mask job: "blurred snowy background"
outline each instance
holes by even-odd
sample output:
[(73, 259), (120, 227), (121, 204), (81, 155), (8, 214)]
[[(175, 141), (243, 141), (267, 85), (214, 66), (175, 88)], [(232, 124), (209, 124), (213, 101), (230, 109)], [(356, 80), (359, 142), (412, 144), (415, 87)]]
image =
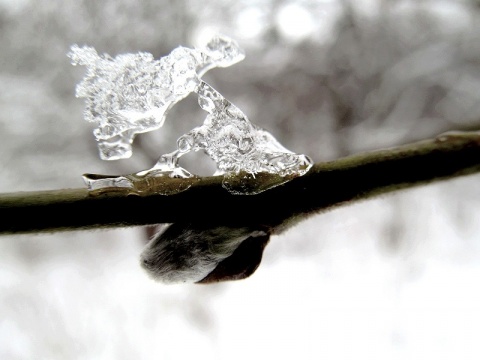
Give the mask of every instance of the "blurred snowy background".
[[(278, 237), (273, 237), (258, 271), (248, 280), (207, 286), (191, 285), (166, 286), (152, 282), (138, 266), (138, 256), (150, 233), (144, 228), (5, 237), (0, 238), (0, 359), (251, 359), (286, 357), (302, 359), (480, 359), (480, 179), (477, 175), (386, 196), (314, 217)], [(151, 167), (157, 156), (173, 149), (178, 136), (202, 122), (205, 115), (191, 96), (177, 105), (161, 130), (136, 137), (133, 158), (110, 163), (99, 159), (91, 125), (83, 120), (83, 101), (74, 97), (74, 87), (83, 77), (84, 69), (71, 66), (66, 54), (73, 43), (92, 45), (101, 53), (152, 52), (157, 59), (179, 45), (194, 46), (217, 31), (237, 39), (246, 51), (246, 60), (229, 68), (212, 70), (204, 78), (259, 124), (272, 132), (283, 145), (295, 152), (308, 154), (317, 162), (338, 158), (355, 152), (398, 145), (452, 130), (480, 129), (480, 1), (442, 0), (429, 1), (357, 0), (290, 1), (286, 0), (224, 1), (164, 0), (160, 1), (32, 0), (0, 0), (0, 192), (83, 187), (81, 173), (130, 173)], [(204, 175), (212, 173), (213, 166), (203, 154), (196, 154), (185, 160), (185, 168)]]

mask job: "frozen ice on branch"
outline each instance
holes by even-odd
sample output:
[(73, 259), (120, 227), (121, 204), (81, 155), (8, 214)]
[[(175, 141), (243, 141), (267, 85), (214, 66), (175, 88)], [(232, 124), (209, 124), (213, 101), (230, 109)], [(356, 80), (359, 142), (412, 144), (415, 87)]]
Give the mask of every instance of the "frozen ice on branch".
[[(225, 36), (216, 36), (204, 47), (197, 49), (178, 47), (168, 55), (156, 61), (150, 53), (124, 54), (113, 58), (107, 55), (100, 56), (92, 47), (73, 45), (69, 54), (73, 64), (87, 66), (87, 74), (76, 90), (76, 96), (86, 98), (85, 119), (98, 125), (94, 132), (102, 159), (113, 160), (130, 157), (133, 141), (136, 134), (155, 130), (162, 126), (171, 107), (192, 92), (197, 94), (200, 107), (208, 113), (203, 125), (196, 127), (178, 139), (176, 151), (161, 156), (153, 168), (134, 174), (116, 177), (97, 175), (85, 175), (84, 178), (90, 190), (98, 191), (103, 189), (120, 188), (136, 194), (145, 193), (145, 184), (160, 183), (162, 178), (196, 178), (192, 174), (178, 165), (179, 158), (192, 151), (202, 150), (217, 163), (217, 174), (225, 174), (223, 185), (232, 193), (243, 194), (255, 194), (304, 174), (311, 168), (312, 162), (306, 155), (298, 155), (286, 149), (268, 132), (252, 124), (244, 113), (200, 78), (210, 68), (229, 66), (243, 59), (244, 53), (235, 41)], [(266, 186), (255, 186), (257, 173), (269, 173), (278, 177)], [(241, 172), (245, 172), (240, 182), (235, 177)], [(191, 185), (179, 187), (177, 192), (185, 190)]]
[(198, 49), (191, 49), (180, 46), (159, 60), (155, 60), (150, 53), (122, 54), (113, 58), (106, 54), (99, 56), (93, 47), (72, 45), (69, 55), (73, 65), (82, 65), (87, 67), (87, 72), (82, 82), (76, 87), (76, 96), (86, 100), (85, 119), (97, 125), (94, 134), (98, 143), (101, 158), (105, 160), (114, 160), (131, 157), (132, 142), (136, 134), (151, 131), (161, 127), (170, 108), (197, 88), (202, 74), (215, 67), (226, 67), (244, 59), (244, 54), (235, 41), (223, 36), (215, 36), (205, 47)]

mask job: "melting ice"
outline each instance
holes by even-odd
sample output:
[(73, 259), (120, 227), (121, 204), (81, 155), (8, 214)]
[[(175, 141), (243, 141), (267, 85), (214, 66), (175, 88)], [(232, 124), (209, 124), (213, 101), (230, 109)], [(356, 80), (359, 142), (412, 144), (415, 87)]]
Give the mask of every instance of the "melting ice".
[[(171, 107), (192, 92), (197, 94), (200, 107), (208, 113), (204, 123), (181, 136), (177, 141), (177, 149), (171, 153), (163, 155), (152, 168), (138, 173), (124, 176), (85, 175), (84, 179), (90, 190), (124, 188), (133, 193), (146, 193), (146, 184), (158, 183), (161, 178), (188, 178), (192, 180), (197, 177), (178, 165), (179, 158), (189, 152), (202, 150), (215, 161), (218, 170), (216, 174), (224, 174), (224, 187), (235, 194), (254, 194), (288, 181), (294, 177), (304, 175), (312, 165), (311, 159), (304, 155), (298, 155), (286, 149), (268, 132), (252, 124), (243, 112), (200, 78), (210, 68), (229, 66), (243, 59), (244, 53), (235, 41), (224, 36), (215, 36), (205, 47), (198, 49), (179, 47), (159, 60), (155, 60), (151, 54), (145, 53), (119, 55), (114, 58), (107, 55), (99, 56), (94, 48), (73, 46), (69, 55), (74, 65), (86, 65), (87, 74), (76, 90), (76, 96), (86, 98), (85, 119), (97, 124), (94, 134), (97, 140), (101, 158), (107, 160), (126, 158), (131, 156), (133, 140), (136, 134), (155, 130), (162, 126)], [(266, 186), (259, 183), (255, 187), (256, 173), (266, 173), (278, 175), (277, 179)], [(183, 191), (194, 182), (185, 182), (189, 186), (182, 186), (164, 193), (159, 185), (158, 192), (168, 194)], [(242, 171), (246, 174), (243, 181), (235, 181), (236, 177)]]

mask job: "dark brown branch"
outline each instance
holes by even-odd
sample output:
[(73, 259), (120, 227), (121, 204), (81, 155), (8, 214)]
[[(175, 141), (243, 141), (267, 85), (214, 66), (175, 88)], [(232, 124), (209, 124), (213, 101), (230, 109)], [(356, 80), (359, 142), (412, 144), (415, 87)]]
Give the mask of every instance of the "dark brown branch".
[(107, 192), (98, 196), (90, 196), (86, 189), (72, 189), (49, 191), (0, 194), (0, 234), (134, 226), (151, 224), (180, 222), (185, 223), (237, 225), (255, 224), (270, 228), (275, 233), (313, 214), (344, 204), (389, 192), (435, 181), (480, 172), (480, 132), (465, 132), (444, 134), (436, 138), (399, 147), (356, 155), (329, 162), (316, 164), (305, 176), (297, 178), (285, 184), (256, 195), (232, 195), (222, 187), (222, 177), (206, 177), (197, 182), (189, 190), (173, 195), (149, 194), (145, 196), (134, 196), (116, 192)]

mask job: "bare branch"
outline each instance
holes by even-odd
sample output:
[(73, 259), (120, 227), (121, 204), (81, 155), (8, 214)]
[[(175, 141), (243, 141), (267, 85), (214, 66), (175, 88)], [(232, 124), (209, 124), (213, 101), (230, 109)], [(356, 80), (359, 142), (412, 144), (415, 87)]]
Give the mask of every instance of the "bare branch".
[[(311, 215), (338, 206), (378, 195), (427, 183), (480, 172), (480, 132), (458, 132), (443, 134), (435, 138), (394, 148), (351, 156), (334, 161), (316, 164), (307, 174), (282, 185), (256, 195), (233, 195), (222, 188), (222, 176), (202, 178), (186, 191), (168, 196), (151, 193), (141, 196), (134, 196), (116, 191), (109, 191), (97, 196), (89, 195), (86, 189), (71, 189), (37, 192), (27, 192), (0, 194), (0, 234), (22, 233), (134, 226), (162, 223), (221, 224), (228, 226), (259, 225), (277, 233)], [(260, 174), (260, 179), (271, 180), (271, 175)], [(179, 179), (172, 179), (171, 186), (178, 186)]]

